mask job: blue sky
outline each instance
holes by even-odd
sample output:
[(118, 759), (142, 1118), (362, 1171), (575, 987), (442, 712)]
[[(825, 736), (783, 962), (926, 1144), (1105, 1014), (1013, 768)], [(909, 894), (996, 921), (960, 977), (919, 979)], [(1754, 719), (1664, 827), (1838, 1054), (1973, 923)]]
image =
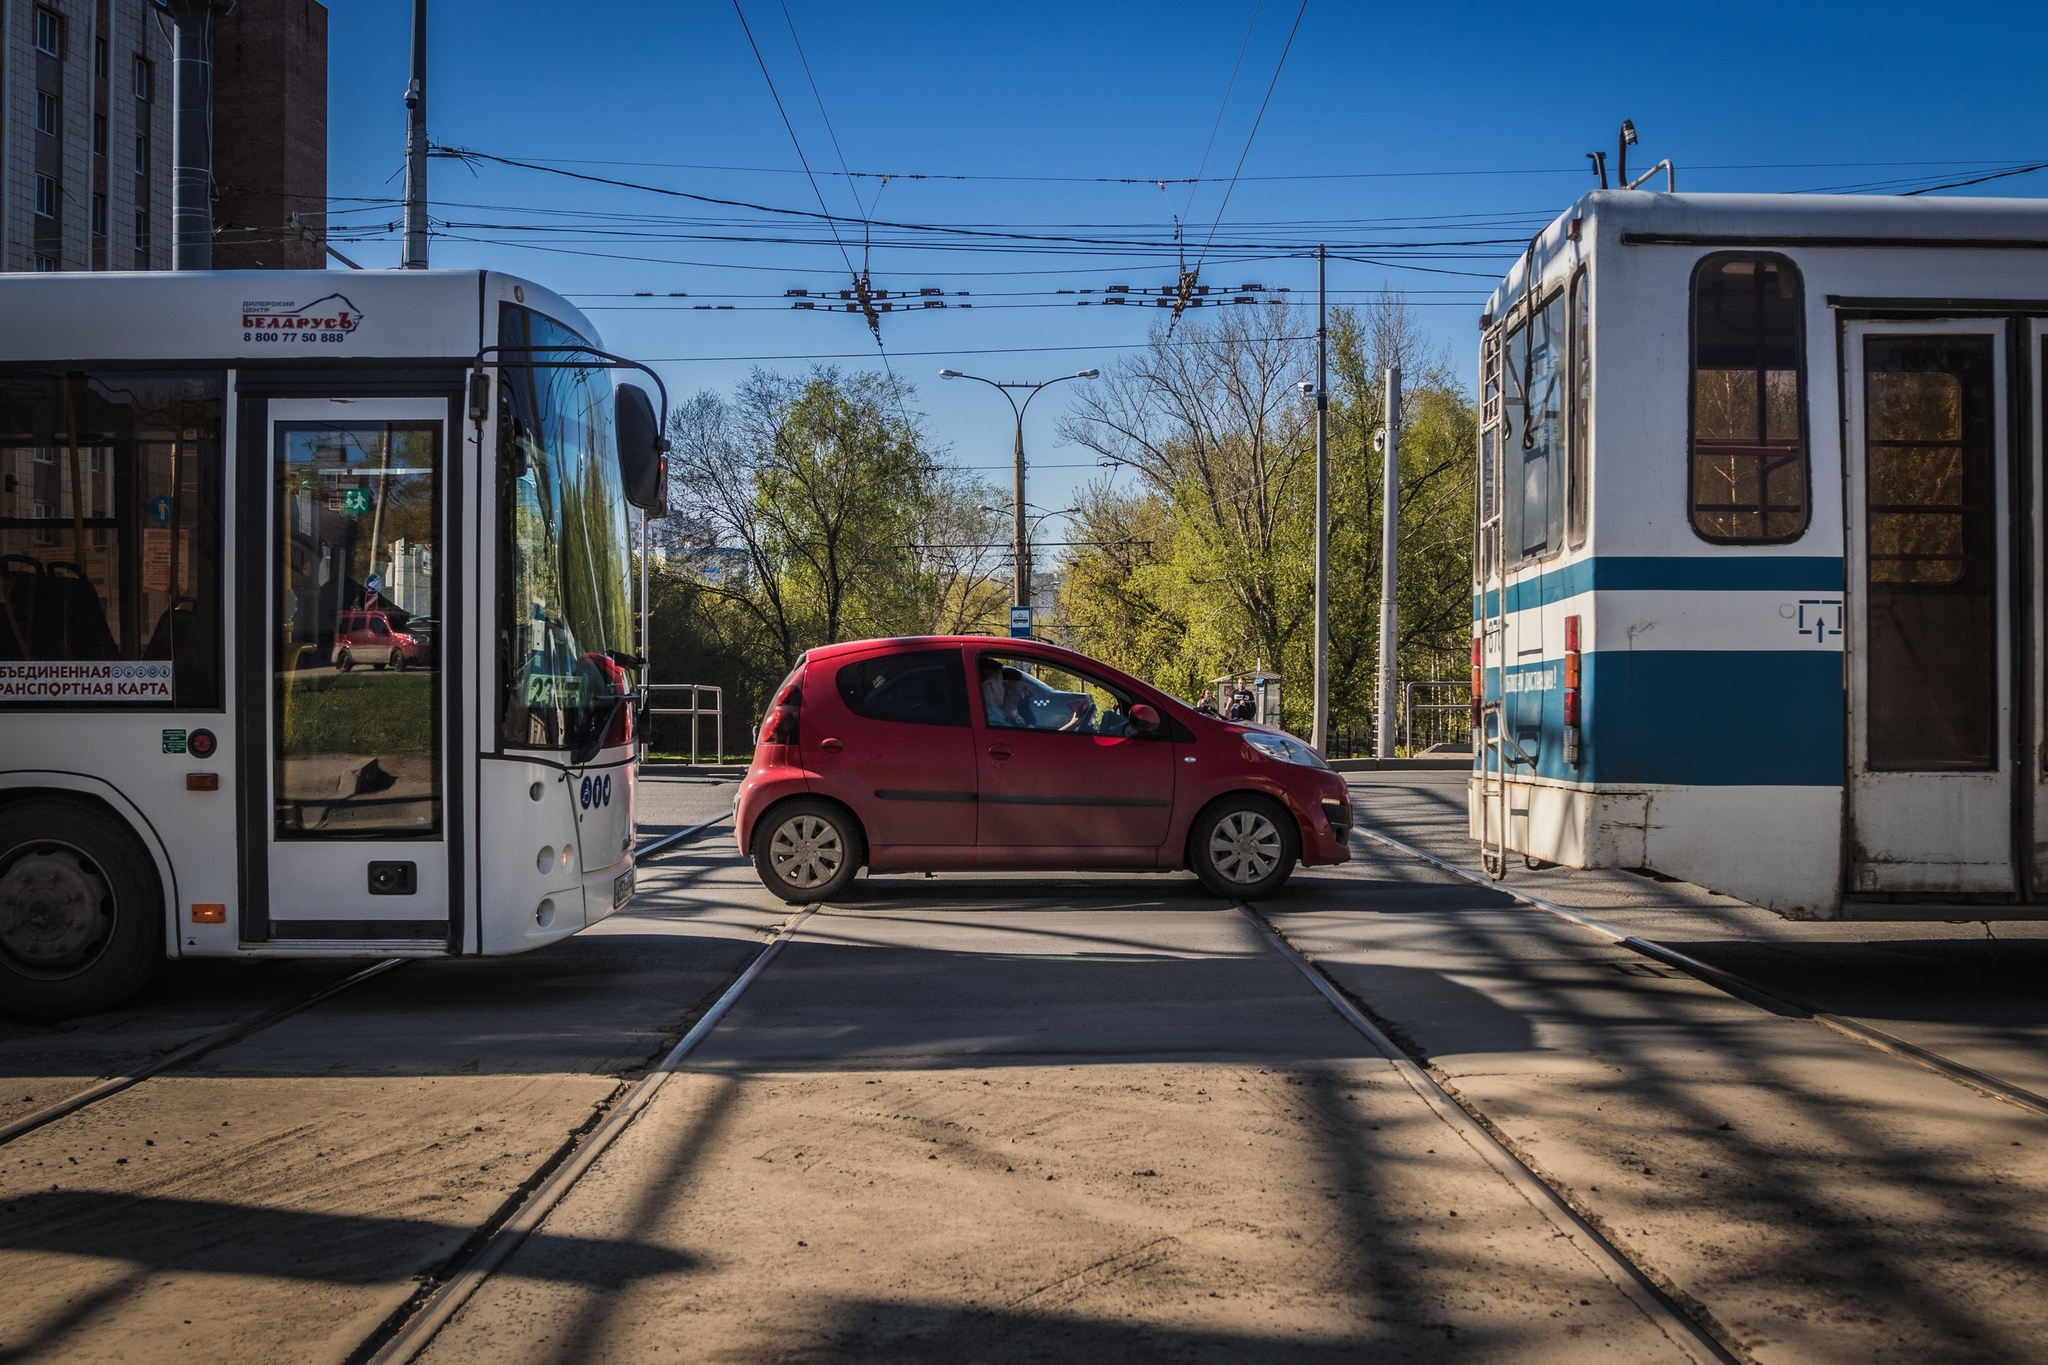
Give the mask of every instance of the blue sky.
[[(430, 23), (430, 134), (437, 143), (753, 204), (908, 223), (1166, 242), (1178, 214), (1206, 282), (1313, 291), (1314, 263), (1291, 249), (1318, 241), (1438, 240), (1425, 272), (1340, 260), (1329, 269), (1333, 297), (1402, 290), (1470, 373), (1478, 302), (1513, 246), (1592, 183), (1586, 151), (1611, 148), (1623, 116), (1641, 130), (1636, 166), (1672, 157), (1683, 189), (1788, 191), (1930, 183), (2048, 158), (2039, 75), (2048, 11), (2038, 4), (1721, 5), (1551, 8), (1486, 4), (1374, 6), (1310, 0), (1276, 84), (1272, 79), (1300, 0), (1216, 4), (852, 5), (744, 0), (744, 14), (819, 187), (814, 192), (730, 0), (572, 5), (522, 0), (433, 0)], [(841, 248), (815, 222), (723, 208), (511, 168), (433, 162), (433, 215), (463, 225), (433, 243), (433, 265), (512, 269), (579, 298), (615, 350), (657, 358), (673, 395), (729, 387), (752, 366), (801, 371), (815, 355), (852, 368), (882, 363), (860, 317), (789, 308), (786, 289), (840, 289), (863, 260), (858, 224), (840, 226)], [(985, 387), (937, 380), (942, 365), (1003, 379), (1039, 379), (1127, 356), (1156, 318), (1151, 309), (1083, 306), (1053, 290), (1170, 285), (1177, 269), (1173, 247), (985, 250), (992, 240), (882, 228), (867, 261), (877, 288), (942, 288), (949, 307), (883, 318), (889, 364), (914, 382), (935, 439), (1001, 484), (1011, 442), (1007, 408)], [(384, 225), (397, 219), (409, 7), (405, 0), (331, 0), (330, 185), (336, 224)], [(1032, 503), (1057, 509), (1096, 471), (1053, 436), (1062, 391), (1052, 390), (1031, 411)], [(366, 266), (396, 263), (396, 234), (339, 231)], [(2045, 171), (1955, 193), (2048, 194)], [(1212, 229), (1218, 243), (1265, 242), (1256, 250), (1200, 248)], [(1242, 154), (1243, 170), (1218, 226), (1226, 185)], [(1270, 83), (1273, 92), (1247, 156), (1247, 138)], [(1202, 185), (1148, 183), (1194, 176), (1208, 147)]]

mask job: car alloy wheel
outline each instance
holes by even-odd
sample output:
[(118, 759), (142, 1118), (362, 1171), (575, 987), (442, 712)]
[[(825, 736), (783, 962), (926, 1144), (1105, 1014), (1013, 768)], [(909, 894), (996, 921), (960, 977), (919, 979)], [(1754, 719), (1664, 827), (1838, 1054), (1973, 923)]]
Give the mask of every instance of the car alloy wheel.
[(811, 890), (832, 880), (846, 861), (847, 851), (842, 834), (832, 823), (815, 814), (805, 812), (790, 816), (777, 827), (770, 839), (768, 853), (770, 864), (779, 878), (795, 889)]
[(1227, 812), (1217, 823), (1209, 839), (1208, 852), (1216, 871), (1229, 882), (1247, 887), (1256, 885), (1269, 876), (1282, 859), (1284, 843), (1280, 830), (1264, 812), (1252, 808)]

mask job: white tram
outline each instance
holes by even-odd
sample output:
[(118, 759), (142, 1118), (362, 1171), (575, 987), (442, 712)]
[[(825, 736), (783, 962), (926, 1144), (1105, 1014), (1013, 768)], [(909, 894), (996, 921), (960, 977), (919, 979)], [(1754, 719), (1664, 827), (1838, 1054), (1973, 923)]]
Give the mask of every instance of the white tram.
[(1540, 235), (1492, 296), (1482, 321), (1480, 487), (1474, 605), (1475, 771), (1469, 790), (1470, 830), (1496, 868), (1510, 858), (1663, 872), (1798, 917), (1979, 918), (2048, 915), (2048, 576), (2043, 414), (2048, 395), (2048, 201), (1598, 192), (1588, 194)]
[(306, 272), (0, 276), (0, 1008), (51, 1016), (100, 1007), (131, 991), (164, 956), (505, 954), (538, 947), (612, 913), (633, 888), (633, 636), (627, 506), (663, 503), (660, 420), (644, 389), (612, 381), (617, 366), (577, 309), (538, 285), (492, 272)]

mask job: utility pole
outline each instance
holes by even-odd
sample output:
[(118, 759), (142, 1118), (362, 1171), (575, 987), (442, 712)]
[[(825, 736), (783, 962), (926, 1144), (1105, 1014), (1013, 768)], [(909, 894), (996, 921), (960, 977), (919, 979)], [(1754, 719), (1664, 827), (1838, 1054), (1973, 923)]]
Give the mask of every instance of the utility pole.
[(1401, 417), (1401, 370), (1390, 366), (1386, 372), (1386, 405), (1383, 438), (1383, 506), (1378, 698), (1376, 721), (1376, 758), (1393, 759), (1397, 703), (1397, 616), (1399, 478), (1399, 437)]
[[(1036, 383), (1005, 381), (996, 381), (950, 369), (940, 370), (941, 379), (969, 378), (998, 389), (1012, 406), (1015, 423), (1013, 450), (1014, 584), (1011, 635), (1028, 638), (1032, 632), (1032, 593), (1031, 544), (1026, 518), (1026, 467), (1022, 432), (1023, 418), (1030, 402), (1040, 391), (1054, 384), (1076, 378), (1094, 379), (1100, 372), (1093, 368)], [(1022, 405), (1011, 395), (1011, 390), (1028, 390)]]
[(1318, 297), (1314, 513), (1314, 618), (1311, 747), (1321, 754), (1327, 747), (1329, 710), (1329, 495), (1326, 291), (1326, 246), (1317, 246)]
[(411, 28), (411, 74), (405, 97), (408, 114), (408, 131), (405, 173), (403, 269), (426, 269), (428, 265), (426, 80), (426, 0), (413, 0)]
[(230, 6), (221, 0), (157, 0), (173, 25), (173, 84), (172, 267), (177, 270), (211, 270), (212, 208), (212, 49), (215, 15)]

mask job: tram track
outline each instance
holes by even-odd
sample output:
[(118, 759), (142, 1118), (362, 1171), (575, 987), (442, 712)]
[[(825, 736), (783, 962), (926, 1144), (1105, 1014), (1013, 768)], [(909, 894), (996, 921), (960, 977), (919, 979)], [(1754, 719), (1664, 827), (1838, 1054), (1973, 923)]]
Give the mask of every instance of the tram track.
[[(339, 994), (385, 974), (415, 959), (404, 956), (381, 960), (286, 1003), (236, 1021), (115, 1076), (104, 1077), (76, 1093), (0, 1126), (0, 1146), (123, 1092), (152, 1077), (189, 1065), (220, 1049), (242, 1041), (318, 1005)], [(633, 854), (636, 867), (731, 819), (729, 813), (722, 814), (659, 837)]]
[(188, 1064), (293, 1017), (345, 991), (387, 973), (413, 959), (389, 957), (287, 1003), (236, 1022), (176, 1048), (143, 1065), (132, 1068), (121, 1075), (103, 1078), (83, 1090), (0, 1127), (0, 1146), (129, 1089), (149, 1078)]
[(592, 1115), (595, 1122), (576, 1135), (520, 1187), (442, 1274), (433, 1277), (348, 1358), (352, 1365), (406, 1365), (417, 1358), (468, 1300), (519, 1248), (653, 1100), (662, 1087), (790, 941), (800, 925), (824, 907), (812, 905), (794, 913), (779, 926), (763, 948), (650, 1071), (621, 1096), (614, 1095), (609, 1112)]
[[(1703, 1310), (1623, 1251), (1581, 1209), (1570, 1191), (1560, 1188), (1501, 1135), (1500, 1128), (1403, 1051), (1338, 983), (1292, 945), (1278, 929), (1251, 905), (1238, 900), (1218, 908), (1242, 916), (1271, 950), (1299, 972), (1350, 1028), (1359, 1033), (1435, 1116), (1550, 1223), (1556, 1236), (1570, 1245), (1681, 1352), (1704, 1365), (1741, 1365), (1749, 1356), (1729, 1349)], [(433, 1277), (348, 1358), (349, 1365), (411, 1365), (431, 1346), (437, 1335), (534, 1233), (652, 1102), (664, 1084), (719, 1024), (813, 915), (832, 909), (821, 904), (799, 910), (778, 926), (764, 947), (658, 1063), (599, 1119), (574, 1135), (452, 1259), (448, 1271)]]
[(1508, 885), (1363, 826), (1354, 826), (1354, 833), (1596, 935), (1613, 944), (1662, 963), (1770, 1013), (1815, 1024), (1980, 1093), (2041, 1117), (2048, 1117), (2048, 1097), (1922, 1047), (1862, 1021), (1817, 1008), (1734, 973), (1571, 908)]

